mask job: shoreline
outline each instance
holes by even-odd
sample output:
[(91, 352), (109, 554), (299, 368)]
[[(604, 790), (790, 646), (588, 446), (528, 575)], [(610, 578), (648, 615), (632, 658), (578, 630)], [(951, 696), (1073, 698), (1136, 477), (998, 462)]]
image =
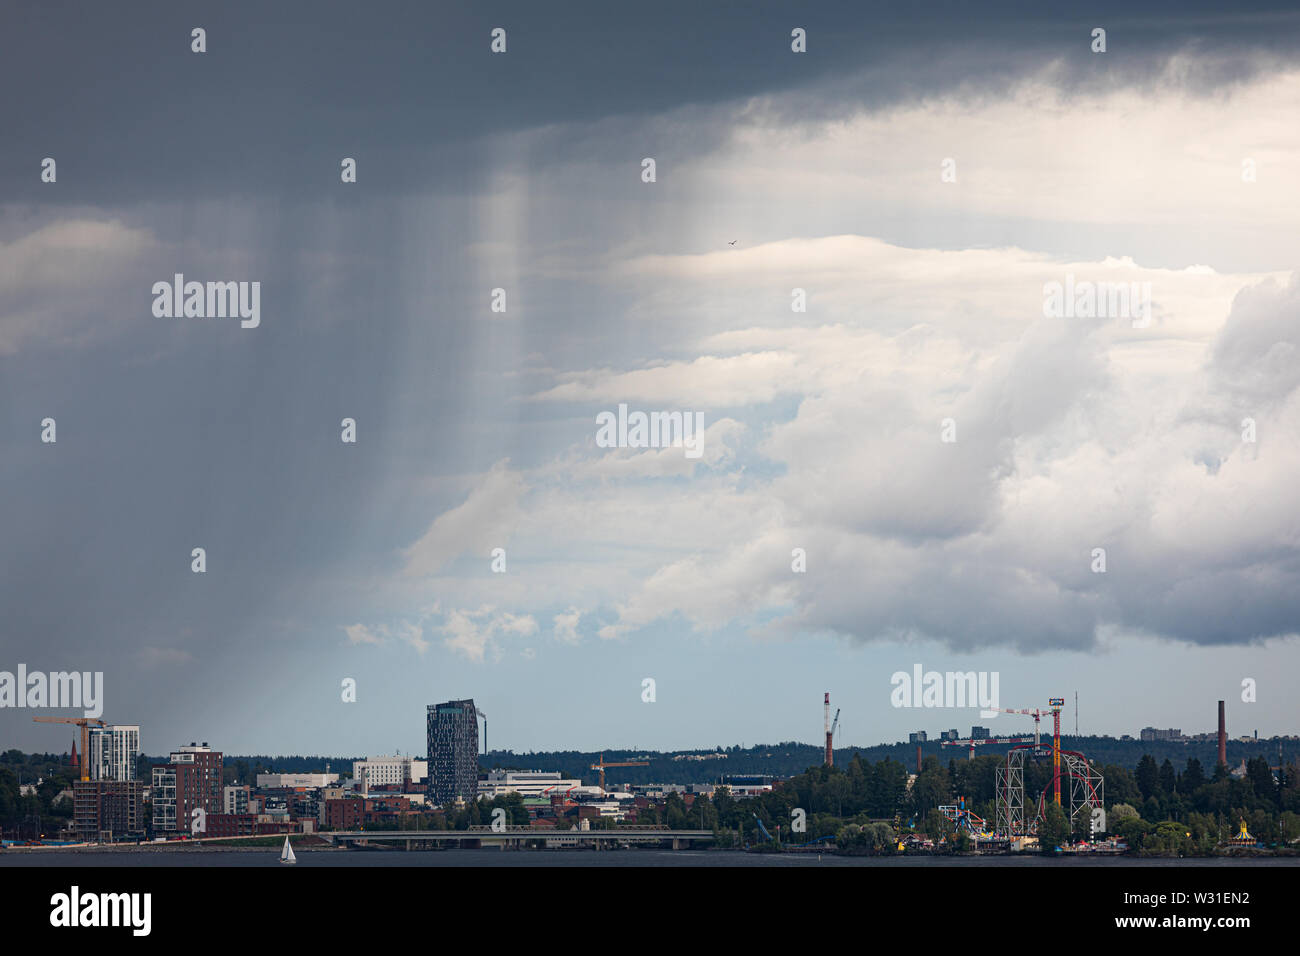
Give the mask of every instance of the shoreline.
[[(53, 853), (98, 855), (147, 853), (205, 855), (215, 853), (260, 853), (279, 855), (279, 847), (266, 846), (194, 843), (173, 845), (145, 844), (67, 846), (6, 847), (0, 851), (0, 859), (9, 856), (39, 856)], [(1180, 856), (1170, 853), (1078, 854), (1057, 854), (1049, 857), (1065, 865), (1076, 859), (1115, 859), (1144, 860), (1165, 859), (1210, 860), (1300, 859), (1300, 848), (1262, 849), (1230, 848), (1213, 854)], [(432, 847), (409, 851), (395, 847), (382, 849), (359, 849), (314, 842), (306, 845), (293, 844), (295, 853), (315, 853), (388, 854), (446, 852), (462, 849), (471, 852), (503, 852), (498, 846), (478, 847)], [(982, 853), (948, 854), (920, 853), (871, 855), (822, 850), (825, 855), (846, 858), (869, 857), (884, 859), (969, 859), (1047, 856), (1039, 853)], [(655, 851), (658, 847), (619, 847), (596, 851), (589, 847), (524, 847), (511, 849), (504, 852), (557, 854), (570, 853)], [(749, 854), (747, 850), (713, 848), (697, 848), (694, 852)], [(761, 855), (784, 856), (811, 856), (807, 851), (765, 851)]]

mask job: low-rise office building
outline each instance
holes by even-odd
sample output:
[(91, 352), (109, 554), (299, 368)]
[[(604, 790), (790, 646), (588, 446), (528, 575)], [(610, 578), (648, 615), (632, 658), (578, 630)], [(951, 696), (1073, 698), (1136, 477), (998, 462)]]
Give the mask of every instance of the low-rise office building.
[(599, 787), (584, 788), (581, 779), (565, 778), (558, 772), (528, 771), (492, 771), (478, 781), (478, 796), (490, 799), (513, 792), (525, 797), (549, 797), (556, 794), (587, 791), (599, 794)]
[(266, 773), (256, 775), (256, 788), (261, 789), (320, 788), (337, 784), (340, 775), (331, 773)]
[(394, 786), (403, 787), (407, 784), (423, 784), (427, 781), (428, 761), (401, 755), (372, 757), (353, 763), (353, 778), (364, 789), (382, 786)]

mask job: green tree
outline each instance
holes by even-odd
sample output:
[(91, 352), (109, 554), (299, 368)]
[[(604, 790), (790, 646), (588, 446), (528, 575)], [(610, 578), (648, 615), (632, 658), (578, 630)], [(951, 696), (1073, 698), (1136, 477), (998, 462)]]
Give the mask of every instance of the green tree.
[(1129, 803), (1134, 805), (1143, 798), (1132, 773), (1124, 767), (1117, 764), (1106, 764), (1100, 769), (1105, 780), (1105, 792), (1107, 801), (1112, 804), (1117, 803)]
[(690, 824), (693, 828), (706, 829), (718, 829), (718, 813), (712, 801), (704, 794), (696, 794), (688, 813)]
[(1280, 835), (1277, 819), (1266, 809), (1257, 809), (1250, 814), (1248, 821), (1250, 832), (1260, 841), (1266, 844), (1276, 843)]
[(1160, 793), (1166, 797), (1172, 797), (1177, 789), (1177, 782), (1176, 773), (1171, 761), (1167, 757), (1160, 767), (1158, 777), (1158, 784)]
[(1193, 795), (1202, 786), (1206, 783), (1203, 767), (1198, 759), (1194, 757), (1188, 759), (1185, 771), (1179, 781), (1178, 790), (1185, 795)]
[(523, 797), (517, 792), (512, 791), (497, 798), (493, 802), (493, 807), (500, 807), (507, 811), (506, 823), (513, 826), (526, 826), (529, 822), (529, 813), (524, 804)]
[(886, 759), (872, 766), (868, 784), (869, 800), (865, 809), (874, 816), (883, 817), (891, 816), (901, 807), (906, 790), (908, 774), (906, 769), (900, 762), (890, 759)]
[(1131, 804), (1119, 803), (1112, 806), (1107, 814), (1107, 824), (1109, 832), (1118, 833), (1118, 825), (1124, 821), (1140, 819), (1140, 814)]
[(1293, 763), (1286, 767), (1282, 775), (1281, 792), (1281, 805), (1285, 811), (1300, 812), (1300, 769)]
[(1220, 778), (1216, 773), (1216, 779), (1199, 789), (1197, 797), (1197, 808), (1204, 812), (1210, 812), (1221, 814), (1227, 813), (1231, 809), (1232, 803), (1231, 782), (1225, 778)]
[(854, 809), (860, 809), (865, 807), (868, 801), (868, 792), (869, 770), (865, 766), (860, 754), (855, 753), (848, 766), (847, 774), (850, 796)]
[(1135, 778), (1141, 796), (1144, 801), (1151, 799), (1159, 790), (1159, 770), (1153, 757), (1149, 754), (1144, 754), (1136, 767)]
[(924, 759), (922, 771), (913, 784), (912, 793), (913, 807), (919, 816), (940, 805), (951, 803), (951, 786), (947, 769), (942, 766), (936, 757), (931, 756)]
[(689, 825), (689, 820), (684, 802), (680, 794), (673, 792), (666, 798), (664, 807), (665, 813), (665, 821), (670, 829), (686, 829)]
[(1070, 834), (1070, 824), (1063, 809), (1054, 802), (1049, 802), (1046, 808), (1043, 821), (1039, 824), (1038, 833), (1039, 844), (1043, 852), (1049, 853), (1068, 841)]
[(1150, 848), (1168, 852), (1175, 852), (1179, 855), (1185, 855), (1190, 846), (1189, 839), (1191, 835), (1184, 824), (1170, 820), (1159, 822), (1151, 836), (1151, 840), (1147, 844)]
[(868, 831), (859, 824), (848, 824), (836, 832), (836, 848), (842, 851), (865, 850), (870, 847), (870, 836)]
[(896, 846), (896, 836), (893, 829), (888, 823), (876, 822), (870, 825), (870, 837), (873, 850), (878, 853), (894, 853)]
[(1294, 841), (1300, 837), (1300, 814), (1288, 810), (1283, 812), (1280, 817), (1279, 826), (1281, 836), (1284, 841), (1289, 843)]
[(1146, 834), (1153, 828), (1139, 816), (1125, 818), (1114, 824), (1111, 828), (1113, 833), (1120, 837), (1128, 845), (1131, 850), (1137, 850), (1142, 849)]
[(825, 794), (826, 809), (838, 816), (842, 816), (846, 805), (851, 805), (852, 789), (846, 775), (841, 773), (835, 773), (827, 779), (824, 790)]
[(924, 825), (926, 835), (937, 844), (942, 838), (951, 842), (955, 830), (952, 821), (944, 814), (936, 809), (931, 809), (926, 816)]
[(732, 796), (729, 788), (724, 785), (715, 790), (712, 801), (718, 816), (718, 824), (723, 827), (735, 828), (738, 812), (736, 806), (736, 801)]
[(1164, 818), (1161, 803), (1156, 796), (1152, 796), (1143, 802), (1141, 813), (1143, 818), (1148, 821), (1154, 823), (1158, 822)]
[(1280, 805), (1280, 792), (1275, 778), (1266, 758), (1256, 757), (1247, 762), (1247, 776), (1253, 786), (1254, 792), (1261, 802), (1267, 804), (1271, 807)]
[(1085, 804), (1074, 813), (1071, 823), (1071, 839), (1076, 842), (1087, 842), (1091, 837), (1091, 819), (1092, 809), (1090, 805)]

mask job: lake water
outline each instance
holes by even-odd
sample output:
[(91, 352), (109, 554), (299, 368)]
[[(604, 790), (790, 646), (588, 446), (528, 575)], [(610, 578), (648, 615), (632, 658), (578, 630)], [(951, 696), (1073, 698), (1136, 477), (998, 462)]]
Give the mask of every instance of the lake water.
[[(1126, 857), (1082, 857), (1065, 859), (1029, 854), (970, 857), (848, 857), (799, 853), (771, 854), (689, 850), (529, 851), (486, 849), (455, 849), (440, 851), (361, 851), (297, 849), (298, 867), (792, 867), (1058, 867), (1081, 868), (1165, 867), (1177, 869), (1216, 867), (1300, 867), (1300, 858), (1233, 858), (1145, 859)], [(0, 867), (242, 867), (279, 866), (279, 850), (210, 850), (190, 849), (153, 851), (45, 851), (0, 853)]]

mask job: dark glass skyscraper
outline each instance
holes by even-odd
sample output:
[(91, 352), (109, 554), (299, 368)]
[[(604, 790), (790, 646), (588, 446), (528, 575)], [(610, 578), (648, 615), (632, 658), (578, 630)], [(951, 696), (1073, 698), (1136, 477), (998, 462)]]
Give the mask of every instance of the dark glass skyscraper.
[(427, 706), (428, 798), (433, 804), (444, 805), (452, 802), (458, 797), (468, 802), (475, 801), (477, 794), (478, 758), (478, 718), (473, 699), (437, 703)]

